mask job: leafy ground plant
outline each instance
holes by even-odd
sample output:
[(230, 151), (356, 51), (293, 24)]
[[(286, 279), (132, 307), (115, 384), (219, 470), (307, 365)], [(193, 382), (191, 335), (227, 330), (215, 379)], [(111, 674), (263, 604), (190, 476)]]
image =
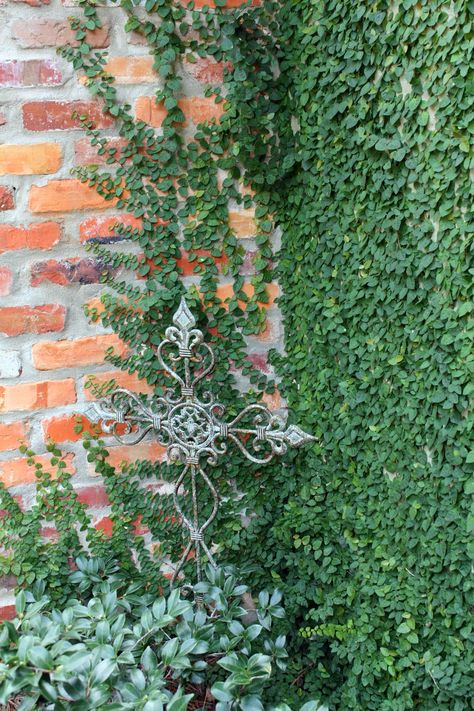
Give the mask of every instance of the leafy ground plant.
[[(206, 581), (195, 586), (193, 592), (198, 603), (185, 599), (185, 590), (178, 589), (158, 598), (138, 583), (126, 584), (124, 577), (102, 559), (81, 557), (76, 561), (78, 569), (69, 575), (78, 595), (60, 609), (54, 608), (41, 583), (37, 583), (29, 592), (21, 591), (16, 598), (17, 617), (0, 627), (0, 703), (8, 704), (15, 700), (18, 711), (34, 709), (85, 709), (132, 709), (136, 711), (184, 711), (188, 709), (259, 711), (264, 708), (262, 697), (274, 674), (286, 665), (285, 637), (272, 635), (272, 623), (284, 616), (280, 591), (260, 593), (251, 615), (241, 604), (248, 587), (239, 584), (230, 570), (208, 568)], [(316, 701), (308, 701), (300, 711), (324, 711)], [(284, 702), (272, 711), (292, 711)], [(104, 567), (111, 571), (105, 581), (99, 573)]]

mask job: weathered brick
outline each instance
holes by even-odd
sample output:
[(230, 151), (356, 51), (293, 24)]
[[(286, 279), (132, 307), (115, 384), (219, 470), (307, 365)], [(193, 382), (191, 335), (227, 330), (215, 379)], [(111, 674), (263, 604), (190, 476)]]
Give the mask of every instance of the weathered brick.
[[(98, 388), (114, 379), (116, 386), (128, 389), (138, 393), (149, 394), (153, 393), (153, 387), (148, 384), (147, 381), (139, 378), (136, 373), (132, 374), (123, 371), (116, 370), (93, 374), (85, 378), (85, 382), (93, 382)], [(87, 387), (85, 390), (85, 396), (87, 400), (95, 400), (94, 387)]]
[(153, 68), (153, 57), (149, 56), (121, 56), (110, 58), (104, 68), (109, 73), (113, 75), (117, 84), (128, 84), (155, 83), (157, 80), (157, 75)]
[(76, 493), (79, 501), (91, 508), (102, 508), (110, 505), (110, 501), (104, 487), (99, 485), (77, 488)]
[(96, 190), (87, 184), (75, 179), (65, 179), (63, 180), (51, 180), (46, 185), (42, 186), (33, 185), (30, 190), (29, 199), (29, 208), (33, 213), (62, 212), (73, 211), (87, 209), (102, 209), (114, 206), (114, 200), (107, 201), (98, 194)]
[(7, 267), (2, 266), (0, 269), (0, 296), (6, 296), (10, 293), (13, 281), (13, 275), (11, 270)]
[[(58, 20), (47, 18), (43, 18), (33, 19), (29, 18), (28, 23), (21, 20), (14, 23), (12, 30), (12, 36), (22, 48), (36, 48), (68, 45), (76, 47), (79, 43), (75, 38), (75, 31), (71, 29), (69, 22), (66, 20)], [(109, 45), (109, 28), (105, 26), (99, 29), (87, 32), (87, 36), (85, 39), (90, 46), (96, 48), (102, 48)]]
[(41, 143), (39, 144), (22, 145), (8, 144), (0, 145), (0, 175), (10, 174), (16, 175), (47, 174), (56, 172), (61, 167), (61, 148), (58, 144), (50, 143)]
[(21, 383), (14, 385), (0, 386), (0, 412), (26, 411), (56, 407), (73, 404), (76, 402), (75, 384), (72, 378), (60, 380), (35, 382)]
[[(5, 461), (0, 462), (0, 481), (7, 487), (27, 484), (35, 482), (36, 478), (35, 474), (36, 470), (34, 465), (28, 464), (28, 457), (21, 457)], [(43, 464), (54, 480), (57, 474), (57, 468), (50, 465), (50, 457), (46, 455), (36, 456), (35, 460)], [(72, 474), (76, 472), (73, 464), (74, 454), (68, 453), (64, 458), (67, 463), (66, 470)]]
[[(57, 443), (67, 441), (78, 441), (82, 440), (82, 432), (87, 432), (90, 434), (99, 433), (98, 428), (91, 423), (87, 417), (67, 414), (43, 420), (42, 425), (44, 437), (46, 441), (50, 439)], [(75, 429), (79, 423), (82, 427), (82, 431), (78, 433)]]
[(75, 129), (81, 129), (80, 118), (74, 118), (73, 114), (80, 116), (85, 115), (92, 121), (97, 128), (107, 128), (113, 124), (113, 118), (105, 114), (100, 103), (92, 101), (59, 101), (39, 100), (24, 103), (22, 108), (23, 124), (26, 129), (33, 131), (41, 131)]
[(148, 442), (142, 442), (137, 445), (121, 445), (108, 447), (109, 456), (106, 460), (112, 467), (119, 468), (122, 463), (128, 464), (141, 460), (145, 460), (153, 462), (161, 462), (166, 460), (166, 449), (162, 447), (156, 442), (150, 441)]
[(0, 308), (0, 333), (7, 336), (16, 336), (27, 333), (38, 334), (61, 331), (64, 329), (66, 317), (66, 308), (58, 304), (45, 304), (37, 306), (16, 306)]
[(99, 364), (103, 362), (106, 349), (112, 346), (118, 355), (123, 355), (128, 351), (126, 346), (115, 333), (81, 338), (74, 340), (43, 341), (33, 345), (32, 349), (33, 365), (39, 370), (47, 370), (59, 368), (74, 368), (85, 365)]
[(45, 59), (18, 60), (14, 59), (0, 61), (0, 86), (5, 88), (20, 87), (49, 86), (60, 86), (63, 82), (63, 76), (57, 60)]
[(264, 343), (277, 343), (281, 339), (282, 335), (282, 331), (280, 319), (277, 317), (271, 317), (267, 316), (266, 322), (264, 330), (260, 333), (256, 335), (256, 339)]
[[(106, 148), (105, 154), (99, 155), (97, 146), (92, 145), (90, 139), (86, 138), (82, 138), (75, 141), (74, 145), (75, 161), (77, 165), (91, 165), (89, 164), (100, 165), (105, 164), (108, 157), (108, 152)], [(107, 147), (116, 149), (116, 156), (120, 156), (120, 150), (127, 145), (127, 140), (120, 137), (109, 137), (107, 140)]]
[(257, 233), (257, 229), (255, 221), (255, 212), (253, 208), (239, 211), (229, 211), (229, 224), (231, 228), (239, 238), (249, 238), (255, 236)]
[(197, 57), (195, 62), (185, 61), (184, 64), (184, 69), (186, 73), (201, 83), (212, 84), (222, 83), (224, 74), (224, 67), (230, 69), (233, 65), (229, 62), (225, 63), (216, 61), (216, 60), (210, 57), (206, 58)]
[(27, 424), (22, 421), (14, 421), (16, 422), (0, 423), (0, 451), (17, 450), (21, 443), (26, 442), (27, 436)]
[(118, 271), (107, 266), (100, 259), (90, 258), (72, 258), (59, 261), (60, 260), (51, 259), (33, 264), (31, 268), (31, 286), (36, 287), (44, 283), (54, 283), (63, 286), (73, 284), (86, 284), (99, 283), (104, 272), (108, 274), (114, 274)]
[(271, 411), (280, 409), (282, 406), (281, 397), (279, 391), (276, 389), (272, 394), (264, 393), (262, 400), (263, 402)]
[[(182, 110), (186, 118), (192, 120), (194, 124), (205, 122), (215, 119), (219, 119), (223, 112), (223, 107), (222, 103), (216, 104), (213, 98), (197, 97), (185, 97), (178, 102), (179, 106)], [(159, 128), (167, 114), (166, 110), (161, 103), (157, 103), (155, 97), (143, 96), (137, 98), (135, 105), (135, 114), (137, 119), (143, 121), (153, 127)]]
[(59, 242), (61, 234), (61, 225), (55, 222), (48, 221), (48, 222), (33, 223), (26, 227), (6, 224), (0, 224), (0, 253), (13, 250), (28, 249), (50, 249)]
[(14, 194), (14, 189), (8, 186), (0, 185), (0, 211), (6, 211), (14, 209), (15, 205)]
[(0, 350), (0, 378), (4, 379), (7, 378), (14, 378), (19, 376), (22, 371), (22, 364), (19, 351), (10, 350)]
[(92, 217), (84, 221), (80, 225), (79, 230), (80, 242), (86, 242), (93, 241), (105, 244), (123, 239), (123, 236), (119, 235), (115, 228), (118, 223), (134, 229), (141, 229), (142, 220), (130, 214), (119, 215)]

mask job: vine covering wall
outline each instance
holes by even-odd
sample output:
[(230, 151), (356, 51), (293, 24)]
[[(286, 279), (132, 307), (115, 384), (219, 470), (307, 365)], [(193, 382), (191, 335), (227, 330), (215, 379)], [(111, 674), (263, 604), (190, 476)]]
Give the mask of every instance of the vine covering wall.
[[(290, 476), (283, 471), (262, 506), (262, 518), (244, 533), (247, 551), (284, 585), (300, 627), (300, 641), (294, 644), (306, 658), (300, 681), (305, 690), (322, 685), (330, 707), (361, 710), (470, 709), (469, 671), (472, 660), (472, 462), (472, 303), (473, 51), (474, 4), (469, 2), (364, 2), (307, 0), (279, 4), (273, 29), (279, 45), (280, 93), (284, 96), (273, 127), (281, 142), (275, 156), (271, 207), (283, 233), (279, 264), (287, 355), (278, 361), (289, 406), (319, 434), (319, 451), (298, 456)], [(250, 162), (250, 171), (265, 183), (265, 170)]]

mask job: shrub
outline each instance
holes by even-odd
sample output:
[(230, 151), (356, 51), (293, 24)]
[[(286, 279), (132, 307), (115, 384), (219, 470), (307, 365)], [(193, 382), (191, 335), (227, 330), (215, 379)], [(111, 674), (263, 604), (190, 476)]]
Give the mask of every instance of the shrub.
[[(207, 569), (207, 581), (194, 586), (193, 592), (202, 603), (197, 604), (183, 598), (183, 590), (177, 589), (164, 596), (158, 597), (138, 583), (127, 585), (124, 576), (99, 559), (81, 557), (77, 561), (77, 570), (70, 574), (70, 583), (77, 587), (78, 595), (61, 608), (54, 608), (41, 583), (36, 584), (30, 592), (21, 591), (16, 598), (17, 619), (3, 624), (0, 630), (0, 704), (17, 697), (21, 711), (37, 708), (56, 709), (132, 709), (136, 711), (185, 711), (194, 698), (202, 709), (257, 711), (263, 709), (262, 696), (275, 670), (284, 668), (286, 662), (285, 637), (271, 635), (272, 622), (282, 618), (281, 593), (260, 593), (252, 614), (253, 620), (245, 623), (248, 611), (241, 606), (241, 598), (247, 590), (230, 571)], [(316, 711), (319, 705), (315, 702), (307, 702), (301, 711)], [(279, 704), (279, 711), (290, 711), (287, 705)], [(104, 567), (110, 568), (107, 577), (103, 578)]]

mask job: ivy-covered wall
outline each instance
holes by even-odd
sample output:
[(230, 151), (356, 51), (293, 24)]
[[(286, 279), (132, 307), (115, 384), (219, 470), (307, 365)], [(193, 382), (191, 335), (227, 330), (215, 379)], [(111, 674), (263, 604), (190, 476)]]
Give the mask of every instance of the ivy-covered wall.
[[(331, 709), (451, 711), (472, 708), (472, 557), (472, 419), (468, 406), (473, 389), (472, 322), (472, 210), (474, 155), (473, 2), (429, 0), (396, 2), (303, 1), (279, 3), (273, 29), (279, 49), (281, 103), (273, 123), (280, 147), (274, 151), (272, 209), (283, 234), (278, 270), (282, 287), (287, 357), (278, 361), (286, 396), (298, 422), (306, 421), (320, 437), (318, 450), (299, 455), (290, 471), (275, 472), (254, 527), (242, 534), (251, 557), (286, 588), (286, 603), (301, 631), (294, 639), (294, 655), (303, 654), (293, 678), (304, 690), (322, 689)], [(269, 174), (250, 161), (249, 171), (263, 182)]]

